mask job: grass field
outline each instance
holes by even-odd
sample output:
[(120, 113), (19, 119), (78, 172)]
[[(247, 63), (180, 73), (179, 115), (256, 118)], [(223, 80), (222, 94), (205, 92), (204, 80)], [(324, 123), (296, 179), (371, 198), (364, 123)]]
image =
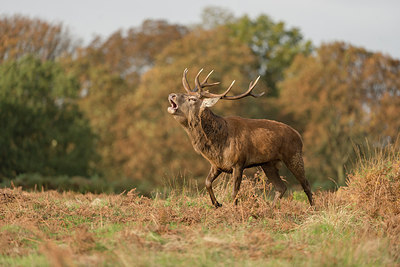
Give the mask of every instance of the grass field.
[(158, 193), (152, 199), (140, 196), (133, 190), (119, 195), (63, 193), (53, 191), (37, 192), (27, 192), (19, 188), (0, 189), (0, 265), (23, 266), (233, 266), (400, 266), (400, 161), (397, 152), (390, 151), (360, 162), (359, 169), (349, 176), (348, 186), (333, 192), (315, 192), (316, 207), (310, 207), (303, 192), (292, 192), (273, 208), (269, 197), (272, 193), (269, 188), (265, 189), (263, 180), (245, 179), (241, 188), (239, 206), (233, 206), (230, 194), (232, 186), (223, 178), (216, 188), (216, 196), (223, 204), (222, 208), (216, 209), (211, 206), (208, 195), (204, 190), (174, 189), (165, 194)]

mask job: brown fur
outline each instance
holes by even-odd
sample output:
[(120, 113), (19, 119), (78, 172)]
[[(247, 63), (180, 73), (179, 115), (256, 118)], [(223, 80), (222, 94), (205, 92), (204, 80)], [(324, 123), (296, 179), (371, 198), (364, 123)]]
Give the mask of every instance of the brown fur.
[(208, 107), (204, 107), (203, 98), (184, 94), (170, 94), (169, 101), (177, 104), (177, 108), (170, 112), (185, 129), (191, 139), (194, 149), (210, 162), (211, 168), (206, 181), (206, 187), (210, 195), (213, 205), (220, 206), (214, 195), (212, 188), (212, 183), (218, 176), (222, 172), (232, 173), (234, 181), (233, 197), (236, 198), (242, 178), (243, 170), (250, 167), (261, 166), (271, 183), (273, 183), (277, 191), (275, 200), (282, 197), (286, 190), (286, 186), (279, 175), (279, 168), (282, 161), (299, 181), (308, 197), (310, 204), (313, 204), (312, 195), (309, 184), (305, 177), (302, 155), (302, 141), (299, 133), (288, 125), (275, 121), (264, 119), (250, 119), (238, 117), (229, 117), (223, 118), (214, 114)]

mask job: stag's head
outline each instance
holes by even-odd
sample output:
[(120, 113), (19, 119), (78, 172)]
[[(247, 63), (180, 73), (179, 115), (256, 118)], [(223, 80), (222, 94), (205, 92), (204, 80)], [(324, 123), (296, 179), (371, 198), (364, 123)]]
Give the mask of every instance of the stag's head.
[(220, 94), (214, 94), (204, 89), (221, 83), (217, 82), (213, 83), (208, 83), (208, 79), (213, 71), (208, 74), (202, 82), (200, 82), (199, 77), (203, 69), (199, 71), (195, 78), (195, 88), (192, 90), (187, 80), (187, 69), (185, 69), (183, 73), (182, 81), (186, 94), (176, 93), (171, 93), (168, 98), (171, 105), (168, 109), (168, 112), (173, 115), (175, 119), (183, 125), (187, 125), (188, 121), (199, 116), (203, 110), (216, 104), (220, 99), (229, 100), (234, 100), (243, 98), (248, 96), (259, 97), (265, 93), (257, 94), (253, 94), (252, 91), (260, 77), (256, 78), (255, 83), (251, 82), (247, 91), (239, 95), (233, 96), (226, 96), (231, 89), (235, 82), (234, 80), (224, 93)]

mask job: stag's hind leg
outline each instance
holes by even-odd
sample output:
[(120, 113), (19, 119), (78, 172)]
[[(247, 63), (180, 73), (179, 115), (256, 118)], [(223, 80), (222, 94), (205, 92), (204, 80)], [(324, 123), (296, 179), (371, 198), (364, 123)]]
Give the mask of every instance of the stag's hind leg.
[(311, 189), (311, 188), (308, 181), (305, 176), (304, 164), (302, 154), (301, 152), (297, 152), (296, 154), (287, 161), (285, 161), (285, 163), (288, 168), (293, 174), (300, 183), (302, 187), (308, 198), (310, 205), (314, 205)]
[(232, 176), (234, 184), (233, 187), (233, 195), (234, 204), (237, 205), (238, 203), (237, 195), (239, 191), (242, 179), (243, 173), (243, 168), (241, 166), (233, 168)]
[(277, 161), (272, 161), (274, 162), (269, 162), (261, 166), (268, 179), (274, 186), (276, 191), (273, 203), (274, 207), (276, 202), (279, 198), (282, 198), (287, 189), (286, 185), (285, 184), (281, 178), (280, 179), (279, 170), (277, 164), (281, 164), (281, 163)]

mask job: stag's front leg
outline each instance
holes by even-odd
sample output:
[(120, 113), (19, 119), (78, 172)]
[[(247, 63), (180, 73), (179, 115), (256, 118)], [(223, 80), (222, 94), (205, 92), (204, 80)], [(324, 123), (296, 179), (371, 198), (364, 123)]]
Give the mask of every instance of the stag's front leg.
[(205, 182), (206, 187), (208, 191), (213, 205), (217, 208), (223, 206), (217, 201), (212, 188), (212, 182), (218, 177), (221, 172), (219, 169), (214, 166), (211, 166), (211, 168)]
[(233, 192), (233, 199), (236, 206), (238, 202), (237, 197), (238, 192), (240, 188), (240, 186), (242, 179), (243, 172), (243, 168), (239, 167), (237, 167), (233, 169), (233, 173), (232, 175), (234, 183)]

